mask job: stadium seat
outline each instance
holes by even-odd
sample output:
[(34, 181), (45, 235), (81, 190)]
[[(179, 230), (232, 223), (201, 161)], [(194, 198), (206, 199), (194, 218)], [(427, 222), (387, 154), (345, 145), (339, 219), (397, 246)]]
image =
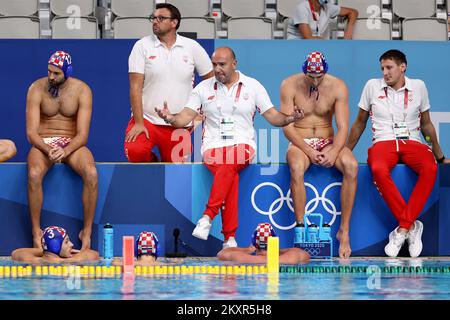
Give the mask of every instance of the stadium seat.
[(187, 17), (182, 19), (178, 32), (193, 32), (197, 34), (197, 38), (206, 39), (214, 39), (216, 36), (216, 26), (214, 18), (200, 17), (202, 18)]
[(149, 17), (153, 13), (155, 5), (155, 0), (111, 0), (111, 10), (115, 16), (122, 17)]
[(392, 0), (392, 7), (393, 13), (397, 16), (401, 18), (420, 18), (431, 17), (436, 14), (436, 0)]
[(139, 39), (149, 35), (153, 34), (152, 28), (152, 24), (148, 18), (138, 17), (119, 17), (114, 20), (113, 27), (114, 31), (113, 38), (118, 39)]
[(52, 34), (52, 39), (97, 39), (99, 34), (98, 29), (98, 23), (95, 17), (58, 17), (58, 16), (53, 19), (51, 24)]
[(244, 17), (240, 18), (232, 18), (228, 20), (228, 39), (273, 39), (273, 28), (271, 19), (266, 18), (248, 17)]
[(189, 17), (196, 17), (209, 16), (211, 11), (211, 5), (210, 0), (166, 0), (166, 2), (172, 4), (179, 9), (182, 18)]
[(95, 9), (95, 0), (50, 0), (50, 9), (53, 14), (57, 16), (67, 17), (68, 16), (79, 16), (83, 17), (85, 16), (89, 16), (93, 14)]
[(343, 7), (347, 7), (352, 8), (358, 10), (359, 14), (358, 13), (358, 18), (372, 18), (381, 17), (382, 7), (382, 0), (338, 0), (338, 4)]
[(7, 16), (28, 16), (35, 15), (38, 10), (39, 0), (22, 0), (6, 1), (2, 0), (4, 1), (0, 1), (0, 15)]
[(445, 20), (433, 18), (414, 18), (412, 19), (405, 19), (402, 23), (402, 40), (418, 40), (441, 41), (448, 41), (448, 28), (447, 21)]
[(353, 32), (353, 40), (392, 40), (391, 31), (391, 23), (388, 19), (376, 18), (358, 18), (355, 24)]
[(0, 17), (0, 38), (5, 39), (39, 39), (40, 35), (40, 27), (39, 18), (35, 17), (10, 16), (8, 17)]
[(282, 21), (285, 18), (290, 18), (292, 17), (296, 7), (301, 1), (302, 0), (278, 0), (277, 3), (277, 12), (281, 17)]
[(265, 11), (265, 0), (222, 0), (221, 3), (222, 13), (229, 17), (259, 17), (264, 15)]

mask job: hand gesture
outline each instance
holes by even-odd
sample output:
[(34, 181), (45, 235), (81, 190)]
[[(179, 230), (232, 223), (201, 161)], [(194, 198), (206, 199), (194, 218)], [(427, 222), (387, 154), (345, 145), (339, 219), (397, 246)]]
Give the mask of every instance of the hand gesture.
[(159, 109), (155, 107), (155, 111), (157, 112), (158, 116), (162, 118), (166, 123), (171, 124), (173, 123), (175, 117), (170, 112), (168, 108), (167, 103), (165, 100), (164, 103), (163, 109)]
[(287, 118), (287, 124), (294, 122), (295, 122), (304, 118), (304, 111), (303, 109), (296, 106), (294, 106), (294, 110)]
[(320, 165), (322, 160), (323, 154), (315, 149), (310, 147), (308, 150), (307, 155), (311, 162), (311, 163), (315, 164), (319, 164)]
[(338, 155), (333, 149), (334, 148), (330, 148), (330, 149), (326, 151), (323, 153), (322, 154), (321, 160), (319, 162), (320, 165), (328, 168), (334, 166)]
[(54, 163), (61, 163), (62, 161), (66, 156), (65, 150), (63, 148), (59, 147), (53, 147), (49, 152), (48, 156), (50, 160)]
[(134, 142), (140, 134), (144, 133), (145, 134), (147, 139), (149, 139), (149, 134), (144, 124), (140, 124), (136, 123), (134, 125), (127, 134), (125, 138), (125, 141), (128, 142)]

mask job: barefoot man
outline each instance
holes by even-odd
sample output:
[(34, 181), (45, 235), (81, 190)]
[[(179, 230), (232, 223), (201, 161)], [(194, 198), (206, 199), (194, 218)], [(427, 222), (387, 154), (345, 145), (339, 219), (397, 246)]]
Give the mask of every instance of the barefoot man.
[[(290, 167), (291, 179), (291, 191), (297, 223), (297, 228), (304, 226), (304, 219), (306, 199), (306, 192), (304, 182), (304, 174), (311, 164), (319, 165), (328, 168), (334, 166), (343, 174), (343, 179), (341, 191), (341, 222), (337, 237), (340, 242), (339, 254), (340, 258), (348, 258), (351, 253), (349, 234), (349, 224), (354, 201), (357, 183), (357, 174), (358, 164), (352, 153), (345, 145), (348, 133), (349, 118), (348, 103), (348, 89), (342, 80), (327, 73), (328, 65), (322, 53), (318, 52), (310, 52), (302, 66), (303, 73), (293, 75), (285, 79), (281, 86), (281, 112), (288, 114), (294, 110), (294, 106), (300, 106), (304, 109), (305, 117), (283, 128), (284, 134), (290, 142), (287, 153), (287, 161)], [(337, 132), (335, 135), (332, 123), (334, 115), (337, 128)]]
[(28, 156), (28, 194), (32, 225), (33, 243), (34, 248), (42, 248), (41, 241), (43, 233), (40, 224), (40, 220), (43, 198), (42, 181), (49, 169), (56, 163), (66, 163), (83, 179), (83, 188), (82, 199), (84, 211), (84, 225), (79, 235), (82, 245), (82, 249), (90, 249), (92, 225), (97, 201), (97, 173), (93, 156), (86, 146), (89, 131), (92, 109), (92, 93), (87, 84), (71, 76), (72, 70), (72, 61), (69, 53), (58, 51), (50, 57), (48, 64), (48, 76), (36, 80), (30, 87), (27, 95), (26, 118), (27, 137), (32, 146)]

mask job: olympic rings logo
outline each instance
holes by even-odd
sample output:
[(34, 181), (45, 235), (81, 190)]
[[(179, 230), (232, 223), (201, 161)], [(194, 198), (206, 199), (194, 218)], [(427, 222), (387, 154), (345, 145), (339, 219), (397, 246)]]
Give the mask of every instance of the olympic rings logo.
[(303, 250), (309, 254), (311, 255), (309, 256), (316, 256), (320, 253), (320, 249), (316, 248), (302, 248), (302, 250)]
[[(260, 214), (269, 216), (269, 219), (274, 226), (281, 230), (289, 230), (295, 227), (297, 221), (294, 221), (290, 226), (281, 226), (274, 220), (273, 216), (280, 211), (284, 203), (286, 203), (291, 212), (294, 213), (293, 203), (290, 188), (285, 197), (283, 190), (276, 184), (271, 182), (263, 182), (254, 188), (251, 195), (251, 202), (254, 209)], [(306, 203), (305, 209), (305, 213), (313, 213), (320, 203), (327, 212), (333, 216), (329, 224), (332, 225), (336, 218), (336, 216), (342, 214), (337, 209), (334, 203), (326, 197), (328, 191), (335, 186), (342, 186), (342, 182), (334, 182), (326, 186), (321, 195), (319, 193), (316, 187), (309, 183), (305, 183), (305, 187), (309, 188), (314, 192), (314, 197)], [(278, 192), (279, 196), (277, 199), (272, 202), (267, 211), (262, 210), (256, 205), (255, 198), (257, 191), (264, 187), (272, 187)]]

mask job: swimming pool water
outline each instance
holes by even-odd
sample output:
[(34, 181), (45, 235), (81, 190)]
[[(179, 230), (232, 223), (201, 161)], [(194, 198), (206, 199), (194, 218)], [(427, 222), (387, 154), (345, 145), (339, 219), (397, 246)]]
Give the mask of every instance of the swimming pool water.
[[(370, 299), (383, 300), (397, 299), (404, 300), (439, 299), (450, 300), (450, 273), (360, 273), (280, 273), (277, 278), (265, 274), (239, 275), (201, 274), (136, 276), (134, 280), (118, 278), (98, 279), (77, 279), (70, 277), (33, 276), (28, 278), (0, 278), (0, 299), (53, 300), (170, 300), (216, 300), (307, 300), (311, 299), (350, 300)], [(319, 266), (378, 266), (380, 271), (385, 266), (399, 266), (450, 267), (450, 258), (433, 259), (429, 258), (413, 259), (374, 259), (355, 258), (345, 261), (313, 261), (306, 266)], [(183, 265), (224, 265), (215, 259), (194, 259), (183, 260)], [(9, 260), (1, 259), (0, 265), (16, 265)]]

